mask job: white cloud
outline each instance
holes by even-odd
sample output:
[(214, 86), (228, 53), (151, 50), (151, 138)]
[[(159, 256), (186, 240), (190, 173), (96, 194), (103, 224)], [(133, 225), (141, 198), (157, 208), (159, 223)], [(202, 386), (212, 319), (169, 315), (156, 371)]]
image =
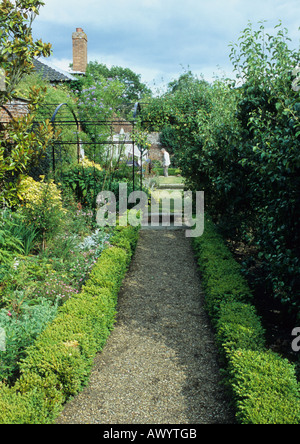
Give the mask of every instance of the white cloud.
[(186, 67), (189, 65), (195, 73), (203, 72), (207, 78), (211, 79), (219, 64), (226, 72), (231, 70), (228, 45), (232, 41), (237, 41), (241, 32), (247, 25), (248, 21), (255, 23), (261, 20), (268, 20), (267, 26), (272, 30), (280, 18), (288, 29), (297, 46), (299, 41), (298, 22), (300, 11), (299, 0), (212, 0), (113, 0), (84, 0), (46, 0), (46, 5), (42, 8), (34, 26), (37, 37), (53, 43), (54, 57), (62, 63), (64, 59), (71, 60), (72, 55), (71, 33), (78, 27), (82, 27), (88, 35), (89, 60), (95, 60), (110, 65), (126, 66), (141, 74), (144, 81), (148, 81), (151, 76), (156, 79), (181, 75), (181, 64)]
[(49, 64), (50, 66), (50, 64), (60, 69), (65, 71), (69, 72), (73, 71), (70, 68), (70, 64), (72, 64), (72, 59), (62, 58), (63, 59), (58, 59), (54, 57), (52, 57), (49, 59), (44, 60), (44, 63)]

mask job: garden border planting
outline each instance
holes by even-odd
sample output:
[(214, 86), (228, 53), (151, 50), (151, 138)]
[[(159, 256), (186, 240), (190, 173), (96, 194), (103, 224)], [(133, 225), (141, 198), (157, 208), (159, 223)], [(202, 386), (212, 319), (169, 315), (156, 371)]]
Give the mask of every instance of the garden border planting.
[(235, 404), (237, 421), (242, 424), (300, 424), (300, 390), (296, 377), (294, 365), (274, 352), (267, 350), (265, 343), (264, 332), (260, 319), (252, 302), (251, 292), (246, 281), (240, 272), (240, 268), (210, 219), (206, 218), (204, 235), (193, 240), (193, 244), (199, 266), (201, 271), (203, 284), (206, 295), (206, 307), (216, 331), (216, 337), (225, 369), (224, 374), (226, 383), (231, 390)]
[(0, 382), (0, 424), (48, 424), (53, 422), (62, 409), (63, 404), (72, 396), (79, 392), (87, 382), (95, 355), (102, 349), (113, 327), (116, 312), (117, 296), (124, 277), (128, 267), (138, 239), (138, 228), (128, 227), (117, 227), (116, 232), (110, 241), (110, 246), (105, 249), (92, 271), (88, 280), (80, 293), (75, 295), (60, 308), (57, 316), (52, 323), (48, 325), (32, 346), (28, 348), (25, 359), (21, 362), (21, 377), (11, 388)]

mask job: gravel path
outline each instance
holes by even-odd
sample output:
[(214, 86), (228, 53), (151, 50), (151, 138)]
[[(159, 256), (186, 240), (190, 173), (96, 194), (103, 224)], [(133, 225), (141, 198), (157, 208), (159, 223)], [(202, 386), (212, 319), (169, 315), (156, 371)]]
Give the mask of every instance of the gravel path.
[(63, 424), (213, 424), (234, 423), (234, 415), (229, 407), (221, 385), (216, 350), (212, 333), (207, 316), (203, 308), (203, 296), (200, 285), (199, 276), (192, 250), (190, 240), (185, 238), (184, 230), (173, 231), (167, 230), (141, 230), (136, 253), (119, 295), (118, 314), (117, 323), (102, 353), (97, 354), (89, 384), (81, 393), (67, 404), (57, 423)]

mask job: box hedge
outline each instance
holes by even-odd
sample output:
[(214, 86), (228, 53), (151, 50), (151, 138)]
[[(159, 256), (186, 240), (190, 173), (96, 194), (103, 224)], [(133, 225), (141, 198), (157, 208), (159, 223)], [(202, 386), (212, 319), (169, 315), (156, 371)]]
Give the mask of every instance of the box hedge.
[(239, 423), (244, 424), (300, 424), (300, 393), (295, 371), (295, 366), (280, 356), (267, 350), (265, 343), (265, 333), (260, 319), (252, 302), (252, 294), (246, 281), (241, 274), (240, 267), (234, 259), (229, 249), (225, 244), (223, 239), (210, 219), (206, 217), (204, 235), (193, 240), (194, 248), (202, 276), (202, 281), (206, 296), (206, 307), (215, 328), (217, 344), (220, 350), (222, 360), (225, 366), (225, 382), (231, 389), (236, 409), (236, 416)]
[(132, 227), (117, 229), (109, 247), (104, 250), (81, 293), (74, 296), (61, 307), (57, 316), (52, 323), (48, 325), (35, 342), (26, 352), (26, 356), (21, 363), (21, 376), (13, 387), (9, 387), (3, 384), (0, 385), (0, 424), (45, 424), (53, 422), (61, 410), (63, 405), (69, 397), (73, 396), (81, 390), (87, 382), (96, 353), (101, 351), (114, 325), (118, 292), (125, 274), (138, 238), (138, 230)]
[(229, 302), (221, 304), (219, 315), (217, 323), (216, 334), (216, 339), (221, 351), (225, 353), (238, 349), (258, 350), (256, 351), (264, 350), (265, 346), (265, 331), (257, 314), (255, 307), (249, 304), (245, 304), (240, 302)]
[(229, 364), (229, 370), (233, 391), (237, 400), (237, 419), (243, 424), (300, 424), (300, 411), (299, 386), (296, 379), (293, 366), (285, 359), (273, 352), (269, 351), (257, 351), (240, 349), (230, 353)]

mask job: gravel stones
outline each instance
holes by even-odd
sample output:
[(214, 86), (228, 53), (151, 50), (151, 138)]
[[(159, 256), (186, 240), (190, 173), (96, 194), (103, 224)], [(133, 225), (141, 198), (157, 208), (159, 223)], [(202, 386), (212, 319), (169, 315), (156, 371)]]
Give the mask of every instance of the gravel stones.
[(198, 271), (194, 258), (190, 240), (186, 238), (183, 230), (174, 231), (164, 230), (147, 230), (141, 232), (136, 252), (122, 287), (119, 297), (117, 323), (103, 351), (97, 355), (89, 384), (80, 394), (66, 404), (65, 409), (57, 420), (58, 424), (219, 424), (234, 422), (234, 415), (229, 406), (223, 388), (220, 384), (220, 374), (214, 337), (203, 304), (203, 295)]

